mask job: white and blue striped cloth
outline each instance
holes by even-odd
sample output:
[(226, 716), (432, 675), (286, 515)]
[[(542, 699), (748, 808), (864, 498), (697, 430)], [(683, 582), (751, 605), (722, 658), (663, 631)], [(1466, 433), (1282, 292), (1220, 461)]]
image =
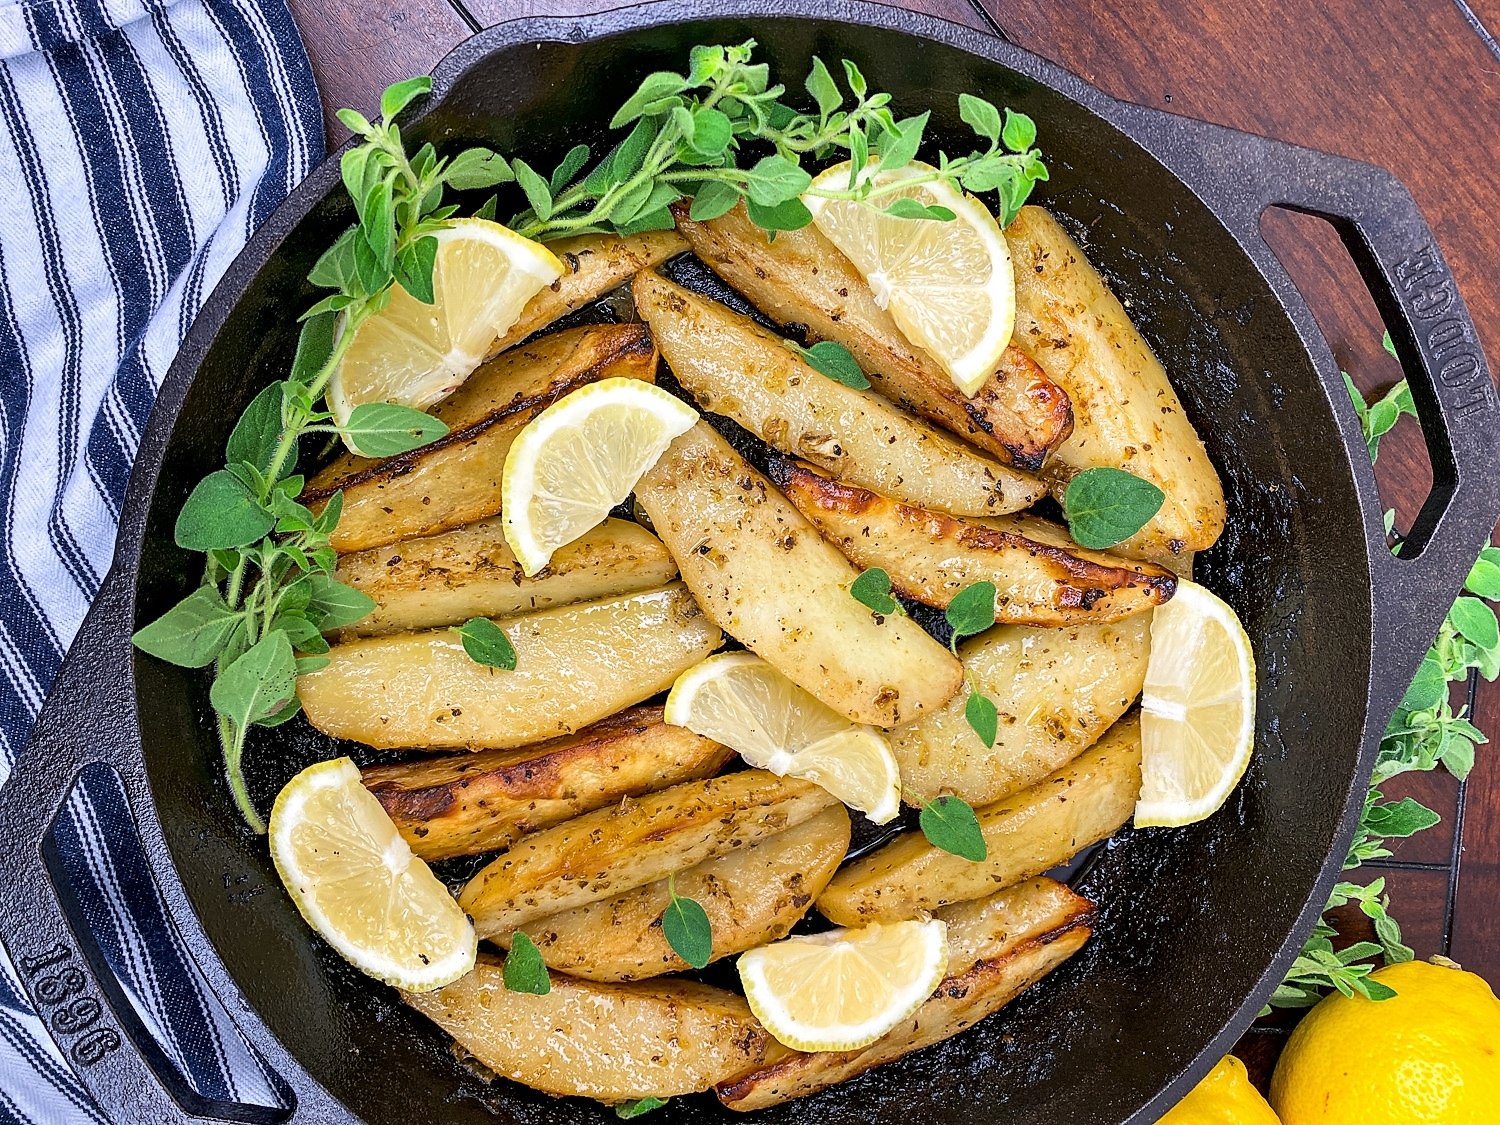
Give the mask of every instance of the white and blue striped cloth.
[[(284, 0), (0, 0), (0, 784), (7, 774), (110, 561), (119, 509), (137, 445), (161, 379), (195, 313), (246, 238), (323, 155), (320, 103), (308, 61)], [(103, 771), (85, 778), (56, 827), (59, 853), (99, 949), (118, 974), (142, 1021), (195, 1094), (216, 1101), (277, 1104), (268, 1079), (180, 951), (133, 840), (117, 779)], [(11, 967), (0, 955), (0, 1124), (45, 1125), (106, 1121), (76, 1084), (49, 1036), (22, 999)]]

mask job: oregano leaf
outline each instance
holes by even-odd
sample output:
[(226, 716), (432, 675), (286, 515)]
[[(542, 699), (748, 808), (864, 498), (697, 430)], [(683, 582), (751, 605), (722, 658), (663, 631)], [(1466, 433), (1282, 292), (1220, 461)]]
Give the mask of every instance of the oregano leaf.
[(394, 456), (431, 443), (448, 434), (448, 427), (435, 417), (413, 408), (392, 403), (366, 403), (355, 407), (346, 424), (339, 429), (349, 445), (363, 456), (376, 458)]
[(967, 93), (961, 93), (958, 100), (961, 119), (973, 129), (976, 134), (992, 142), (1000, 142), (1002, 123), (999, 110), (987, 100)]
[(432, 81), (430, 76), (420, 75), (393, 83), (384, 90), (381, 99), (381, 115), (388, 120), (394, 118), (416, 98), (431, 91)]
[(219, 673), (211, 688), (210, 696), (213, 706), (242, 729), (280, 713), (295, 697), (297, 662), (286, 634), (273, 629)]
[(622, 1119), (632, 1119), (667, 1105), (667, 1100), (653, 1096), (647, 1096), (627, 1102), (619, 1103), (615, 1106), (615, 1114)]
[(677, 955), (694, 968), (701, 969), (708, 964), (712, 956), (712, 937), (710, 921), (702, 906), (694, 899), (678, 896), (674, 890), (662, 918), (663, 933), (669, 945)]
[(243, 614), (229, 609), (218, 589), (213, 586), (200, 586), (164, 614), (139, 630), (132, 637), (133, 644), (142, 651), (181, 667), (195, 668), (209, 665), (223, 652), (235, 627), (243, 620)]
[(721, 181), (708, 181), (698, 192), (693, 199), (688, 215), (693, 221), (706, 222), (719, 217), (733, 209), (740, 199), (739, 191), (731, 184)]
[(965, 717), (967, 722), (986, 747), (993, 748), (998, 736), (998, 713), (995, 704), (986, 696), (977, 691), (971, 691), (965, 703)]
[(835, 341), (826, 340), (799, 350), (805, 361), (817, 371), (840, 384), (856, 389), (868, 389), (871, 384), (848, 349)]
[(550, 974), (538, 948), (530, 936), (522, 931), (512, 933), (510, 948), (505, 957), (502, 972), (503, 983), (508, 991), (537, 995), (547, 995), (551, 990)]
[(226, 469), (213, 472), (198, 483), (179, 511), (174, 530), (174, 537), (178, 547), (201, 552), (246, 546), (263, 538), (274, 526), (274, 518), (238, 477)]
[(490, 667), (511, 671), (517, 667), (517, 654), (510, 640), (500, 627), (488, 618), (477, 617), (469, 620), (461, 626), (455, 626), (450, 629), (459, 635), (466, 654), (477, 663)]
[(283, 410), (286, 388), (285, 383), (277, 382), (264, 387), (243, 411), (226, 444), (226, 460), (231, 463), (246, 462), (254, 466), (263, 474), (268, 472), (282, 434)]
[(850, 586), (850, 596), (875, 613), (886, 616), (902, 612), (900, 604), (891, 594), (892, 587), (889, 574), (883, 568), (869, 568), (860, 573)]
[(1064, 495), (1064, 510), (1072, 536), (1081, 546), (1091, 549), (1104, 549), (1124, 541), (1139, 531), (1157, 514), (1165, 500), (1165, 494), (1156, 485), (1122, 469), (1097, 466), (1077, 474), (1069, 483)]
[(996, 621), (997, 588), (992, 582), (982, 581), (972, 584), (959, 591), (945, 608), (945, 618), (953, 632), (955, 639), (979, 634), (990, 628)]
[(919, 815), (919, 825), (926, 839), (936, 847), (970, 861), (979, 862), (987, 858), (988, 848), (973, 808), (956, 796), (944, 795), (924, 804)]

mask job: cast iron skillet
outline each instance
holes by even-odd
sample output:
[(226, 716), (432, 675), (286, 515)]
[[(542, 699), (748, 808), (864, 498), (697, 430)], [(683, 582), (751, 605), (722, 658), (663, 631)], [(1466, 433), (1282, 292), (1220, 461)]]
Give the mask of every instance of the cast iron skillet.
[[(765, 1122), (1152, 1122), (1241, 1032), (1284, 973), (1344, 857), (1379, 733), (1500, 506), (1494, 389), (1451, 275), (1407, 192), (1384, 170), (1113, 101), (1069, 74), (1000, 40), (920, 15), (847, 0), (733, 0), (705, 19), (688, 2), (641, 6), (583, 20), (520, 20), (475, 36), (443, 62), (415, 133), (447, 145), (480, 140), (543, 165), (580, 139), (598, 139), (603, 121), (644, 72), (679, 65), (693, 43), (757, 38), (776, 75), (796, 81), (812, 55), (853, 58), (906, 108), (932, 107), (935, 135), (964, 144), (955, 95), (975, 90), (1036, 118), (1052, 175), (1044, 196), (1103, 268), (1165, 363), (1226, 482), (1232, 521), (1223, 541), (1200, 560), (1201, 577), (1235, 605), (1254, 639), (1261, 676), (1256, 762), (1229, 808), (1194, 830), (1122, 832), (1082, 877), (1081, 888), (1101, 904), (1102, 920), (1087, 950), (999, 1016), (947, 1043), (820, 1096), (763, 1114)], [(128, 635), (196, 584), (199, 564), (172, 545), (172, 520), (193, 482), (218, 465), (231, 423), (256, 390), (287, 369), (310, 262), (351, 217), (332, 159), (295, 192), (238, 258), (199, 316), (163, 387), (130, 484), (114, 566), (0, 802), (0, 926), (27, 988), (109, 1121), (155, 1125), (193, 1119), (474, 1123), (614, 1120), (609, 1110), (479, 1082), (451, 1060), (440, 1033), (326, 952), (281, 892), (262, 841), (244, 832), (223, 787), (203, 678), (133, 654)], [(96, 1035), (86, 1051), (25, 964), (61, 943), (88, 956), (92, 944), (61, 903), (41, 841), (81, 768), (97, 762), (120, 773), (162, 891), (210, 985), (285, 1085), (281, 1111), (209, 1103), (189, 1090), (149, 1039), (96, 954), (86, 988), (108, 1002), (121, 1046)], [(1399, 560), (1387, 552), (1370, 465), (1332, 358), (1303, 302), (1258, 233), (1258, 216), (1270, 204), (1322, 215), (1339, 227), (1394, 334), (1421, 413), (1437, 483)], [(252, 747), (267, 798), (313, 737), (283, 730)], [(662, 1122), (728, 1118), (711, 1098), (690, 1098), (659, 1112)]]

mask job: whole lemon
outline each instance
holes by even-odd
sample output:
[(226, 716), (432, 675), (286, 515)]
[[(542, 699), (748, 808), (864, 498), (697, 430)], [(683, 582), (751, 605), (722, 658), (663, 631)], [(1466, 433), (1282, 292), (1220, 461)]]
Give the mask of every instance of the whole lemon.
[(1272, 1079), (1271, 1102), (1284, 1125), (1493, 1125), (1500, 1116), (1500, 1003), (1484, 979), (1456, 967), (1409, 961), (1381, 969), (1369, 978), (1396, 991), (1396, 997), (1380, 1001), (1334, 994), (1313, 1007), (1291, 1036)]
[(1277, 1117), (1249, 1080), (1245, 1065), (1233, 1055), (1224, 1057), (1182, 1101), (1159, 1120), (1158, 1125), (1278, 1125)]

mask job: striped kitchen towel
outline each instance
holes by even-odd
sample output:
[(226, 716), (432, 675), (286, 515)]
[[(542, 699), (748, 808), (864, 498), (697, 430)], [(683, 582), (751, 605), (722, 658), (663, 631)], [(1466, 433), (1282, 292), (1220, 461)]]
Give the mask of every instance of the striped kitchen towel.
[[(0, 328), (0, 783), (5, 777), (110, 561), (120, 504), (137, 446), (157, 389), (193, 316), (248, 236), (322, 156), (321, 108), (309, 64), (284, 0), (0, 0)], [(209, 1100), (275, 1104), (273, 1087), (179, 948), (133, 840), (116, 777), (105, 771), (85, 777), (55, 828), (63, 869), (102, 954), (116, 972), (140, 1019), (192, 1093)], [(0, 955), (0, 1122), (45, 1125), (104, 1121), (19, 993), (11, 967)]]

